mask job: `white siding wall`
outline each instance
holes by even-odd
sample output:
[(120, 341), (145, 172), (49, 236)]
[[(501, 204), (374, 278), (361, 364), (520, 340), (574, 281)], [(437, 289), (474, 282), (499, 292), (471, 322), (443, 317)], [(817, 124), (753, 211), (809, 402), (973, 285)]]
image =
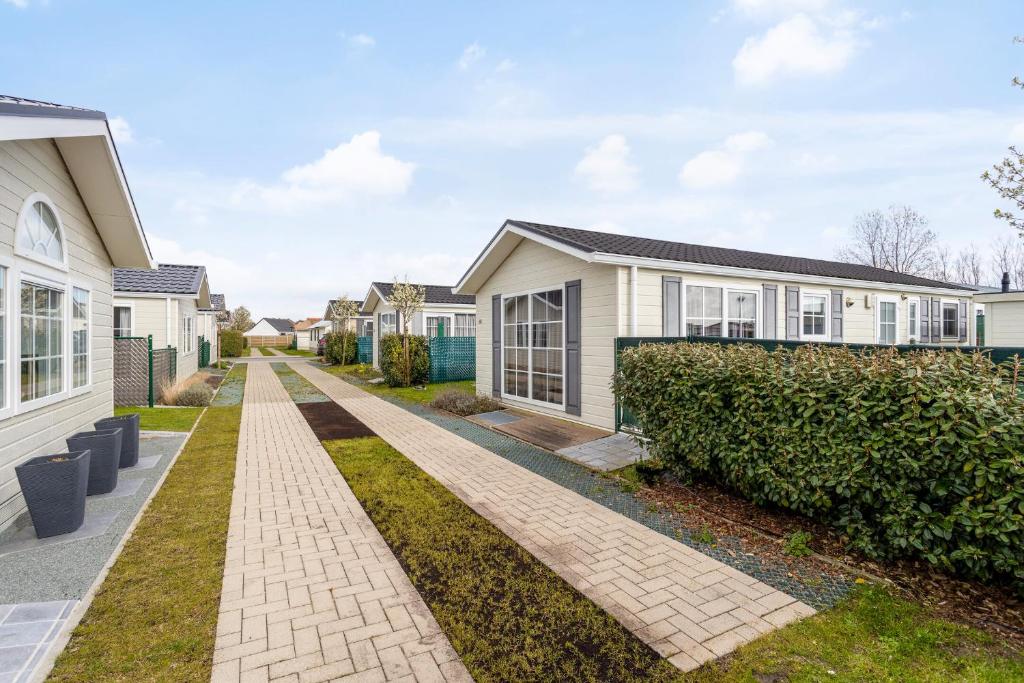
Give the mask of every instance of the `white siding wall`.
[[(473, 314), (475, 310), (471, 307), (459, 306), (447, 306), (440, 304), (426, 304), (423, 311), (417, 314), (415, 320), (409, 324), (409, 334), (426, 335), (424, 319), (428, 316), (443, 315), (453, 315), (457, 313)], [(394, 308), (388, 305), (382, 300), (378, 300), (370, 318), (373, 322), (373, 367), (379, 369), (379, 314), (384, 313), (394, 313)], [(351, 319), (349, 329), (355, 331), (355, 320)], [(397, 332), (401, 333), (402, 327), (400, 320), (397, 325)]]
[[(51, 405), (0, 420), (0, 529), (25, 510), (14, 470), (14, 465), (36, 455), (66, 451), (65, 438), (78, 431), (90, 429), (93, 422), (112, 413), (112, 294), (111, 261), (56, 147), (50, 139), (14, 142), (0, 142), (0, 254), (12, 259), (17, 217), (25, 199), (34, 192), (43, 192), (55, 203), (64, 225), (71, 278), (92, 286), (91, 334), (92, 384), (89, 392)], [(14, 294), (16, 282), (8, 277), (8, 315), (17, 315)], [(13, 366), (8, 376), (17, 391), (18, 381)], [(9, 343), (6, 349), (9, 361), (12, 347)]]
[(1024, 301), (1001, 301), (985, 303), (985, 339), (986, 345), (1019, 347), (1024, 345)]
[(614, 365), (614, 342), (617, 326), (618, 269), (614, 266), (587, 263), (532, 241), (523, 240), (476, 293), (477, 327), (476, 387), (479, 394), (490, 395), (492, 387), (491, 315), (492, 295), (509, 294), (545, 287), (558, 287), (569, 281), (581, 279), (581, 390), (582, 404), (580, 417), (568, 416), (561, 409), (504, 399), (507, 403), (609, 429), (614, 429), (614, 402), (610, 386)]
[[(212, 314), (197, 312), (195, 299), (140, 297), (118, 296), (115, 300), (116, 305), (129, 305), (133, 307), (132, 335), (142, 337), (153, 335), (153, 349), (160, 349), (173, 345), (177, 350), (177, 379), (185, 379), (198, 371), (198, 336), (204, 334), (203, 319), (207, 319), (206, 327), (213, 327), (212, 339), (216, 342), (216, 326)], [(184, 315), (191, 315), (194, 319), (194, 349), (190, 355), (184, 352), (183, 319)], [(214, 348), (211, 346), (211, 362), (217, 357)]]
[[(186, 379), (198, 371), (198, 336), (199, 336), (196, 304), (194, 299), (174, 299), (172, 303), (177, 314), (172, 320), (176, 328), (176, 335), (174, 344), (177, 349), (177, 377), (178, 381)], [(189, 354), (185, 352), (185, 332), (183, 319), (186, 315), (193, 318), (192, 350)]]
[(133, 308), (132, 329), (132, 335), (140, 337), (153, 336), (153, 347), (157, 349), (167, 346), (167, 300), (163, 298), (152, 298), (124, 297), (119, 295), (113, 300), (116, 306), (129, 305)]
[(250, 337), (257, 336), (266, 336), (268, 337), (280, 335), (280, 332), (268, 322), (264, 320), (261, 320), (251, 329), (243, 334), (246, 336)]

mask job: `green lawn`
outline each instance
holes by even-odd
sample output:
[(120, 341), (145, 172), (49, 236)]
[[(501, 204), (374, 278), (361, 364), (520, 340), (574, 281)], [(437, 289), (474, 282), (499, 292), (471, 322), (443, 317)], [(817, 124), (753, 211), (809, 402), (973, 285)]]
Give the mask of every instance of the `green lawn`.
[[(475, 380), (470, 380), (452, 382), (429, 384), (424, 387), (392, 388), (384, 384), (360, 384), (361, 388), (378, 395), (394, 397), (413, 402), (428, 404), (439, 394), (447, 390), (454, 389), (475, 393)], [(343, 378), (350, 377), (365, 380), (380, 377), (380, 372), (363, 363), (362, 365), (330, 366), (323, 368), (326, 372)]]
[(582, 594), (381, 439), (372, 437), (325, 442), (326, 448), (369, 516), (393, 551), (474, 678), (479, 681), (652, 681), (676, 679), (678, 671)]
[(259, 350), (262, 356), (271, 356), (275, 355), (269, 348), (265, 347), (259, 347)]
[(279, 350), (288, 355), (306, 357), (314, 357), (316, 356), (315, 352), (304, 349), (300, 349), (284, 348)]
[[(219, 605), (242, 406), (209, 407), (163, 485), (144, 514), (54, 668), (49, 681), (210, 681)], [(238, 365), (230, 373), (244, 374), (245, 365)]]
[(1024, 660), (1004, 650), (993, 637), (983, 632), (929, 616), (921, 606), (893, 596), (882, 587), (866, 585), (856, 588), (852, 596), (833, 609), (769, 634), (740, 649), (730, 657), (706, 665), (690, 676), (690, 680), (710, 683), (724, 681), (870, 681), (874, 683), (908, 681), (1024, 681)]
[(142, 430), (185, 432), (191, 429), (204, 408), (196, 407), (114, 407), (114, 415), (122, 415), (136, 413), (140, 414), (140, 426)]
[(366, 380), (381, 377), (381, 373), (373, 368), (371, 364), (351, 364), (349, 365), (330, 365), (323, 368), (325, 372), (344, 378), (349, 377)]

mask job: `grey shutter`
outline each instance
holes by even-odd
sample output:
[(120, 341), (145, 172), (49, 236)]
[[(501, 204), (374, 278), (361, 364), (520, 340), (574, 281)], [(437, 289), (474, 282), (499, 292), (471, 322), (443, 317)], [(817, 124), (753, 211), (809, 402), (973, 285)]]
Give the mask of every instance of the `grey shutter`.
[(941, 300), (937, 298), (931, 298), (931, 336), (933, 344), (941, 342), (942, 336), (942, 315)]
[(581, 414), (581, 280), (566, 282), (565, 289), (565, 313), (566, 317), (565, 332), (565, 352), (566, 356), (565, 385), (566, 413), (577, 416)]
[(492, 396), (496, 397), (500, 397), (501, 393), (503, 376), (502, 367), (501, 351), (502, 333), (502, 309), (501, 294), (492, 295)]
[(919, 313), (920, 319), (919, 323), (920, 333), (920, 341), (927, 344), (930, 340), (930, 300), (926, 297), (921, 297), (919, 305)]
[(967, 304), (967, 300), (960, 300), (958, 303), (958, 322), (959, 342), (966, 342), (968, 337)]
[(800, 335), (799, 287), (787, 286), (785, 291), (786, 297), (786, 339), (798, 340)]
[(763, 285), (763, 309), (762, 336), (766, 339), (777, 339), (778, 335), (777, 324), (777, 285)]
[(681, 281), (679, 277), (666, 277), (662, 278), (663, 331), (661, 336), (668, 337), (681, 337)]
[(843, 342), (843, 290), (831, 290), (831, 342)]

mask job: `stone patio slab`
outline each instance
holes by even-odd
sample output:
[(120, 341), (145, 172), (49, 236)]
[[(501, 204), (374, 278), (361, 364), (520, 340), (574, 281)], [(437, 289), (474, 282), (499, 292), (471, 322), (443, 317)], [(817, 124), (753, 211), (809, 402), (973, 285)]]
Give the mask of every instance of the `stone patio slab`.
[(618, 433), (613, 435), (579, 445), (561, 449), (555, 451), (561, 456), (597, 470), (608, 471), (622, 468), (649, 457), (646, 449), (636, 443), (632, 437), (623, 433)]
[(80, 528), (73, 532), (66, 534), (44, 538), (37, 538), (34, 527), (30, 525), (22, 527), (0, 544), (0, 556), (92, 538), (100, 535), (106, 532), (118, 515), (118, 511), (91, 512), (87, 509), (84, 523)]
[(520, 420), (520, 416), (508, 411), (502, 410), (489, 412), (473, 415), (474, 421), (481, 421), (493, 425), (497, 425), (506, 424)]

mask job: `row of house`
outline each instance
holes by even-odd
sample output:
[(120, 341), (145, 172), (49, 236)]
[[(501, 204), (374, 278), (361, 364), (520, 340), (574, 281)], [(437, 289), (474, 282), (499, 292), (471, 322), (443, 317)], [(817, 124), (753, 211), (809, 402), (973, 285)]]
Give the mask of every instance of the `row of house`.
[[(918, 344), (967, 347), (976, 344), (976, 312), (986, 312), (988, 345), (1024, 345), (1024, 292), (998, 291), (983, 294), (973, 288), (856, 264), (746, 251), (507, 220), (454, 285), (425, 285), (426, 303), (409, 326), (414, 334), (476, 337), (476, 390), (513, 406), (609, 429), (615, 428), (615, 401), (610, 387), (617, 337), (676, 337), (690, 335), (865, 344)], [(350, 324), (374, 338), (374, 366), (379, 366), (379, 337), (401, 329), (401, 322), (389, 302), (391, 283), (374, 282), (361, 303), (361, 316)], [(330, 303), (324, 319), (333, 317)]]

